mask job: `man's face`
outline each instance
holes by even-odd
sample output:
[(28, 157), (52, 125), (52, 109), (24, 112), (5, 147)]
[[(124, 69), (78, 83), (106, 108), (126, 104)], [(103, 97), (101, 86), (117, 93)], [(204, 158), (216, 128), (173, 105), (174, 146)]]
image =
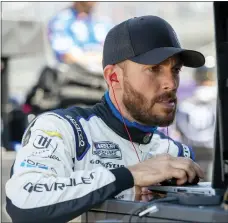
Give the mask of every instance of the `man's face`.
[(122, 100), (125, 107), (132, 117), (141, 124), (159, 126), (163, 127), (169, 125), (173, 122), (175, 115), (177, 101), (176, 94), (177, 89), (179, 85), (179, 73), (182, 66), (180, 62), (177, 57), (172, 57), (160, 64), (156, 65), (144, 65), (135, 63), (131, 61), (126, 61), (122, 68), (123, 72), (123, 96)]

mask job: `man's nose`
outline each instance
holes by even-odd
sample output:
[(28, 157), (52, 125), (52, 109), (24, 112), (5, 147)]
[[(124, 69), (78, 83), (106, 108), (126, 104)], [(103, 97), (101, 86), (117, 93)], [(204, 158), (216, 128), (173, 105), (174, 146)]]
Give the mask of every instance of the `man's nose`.
[(176, 91), (178, 87), (178, 81), (172, 76), (174, 75), (166, 75), (166, 77), (164, 77), (163, 84), (163, 89), (167, 91)]

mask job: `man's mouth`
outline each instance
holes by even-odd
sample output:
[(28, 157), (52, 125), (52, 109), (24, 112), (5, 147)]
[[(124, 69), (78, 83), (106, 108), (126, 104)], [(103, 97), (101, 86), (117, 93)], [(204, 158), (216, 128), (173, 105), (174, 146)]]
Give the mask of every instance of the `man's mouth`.
[(176, 99), (169, 99), (165, 100), (162, 100), (157, 103), (159, 103), (163, 105), (168, 108), (173, 109), (175, 108), (176, 104)]

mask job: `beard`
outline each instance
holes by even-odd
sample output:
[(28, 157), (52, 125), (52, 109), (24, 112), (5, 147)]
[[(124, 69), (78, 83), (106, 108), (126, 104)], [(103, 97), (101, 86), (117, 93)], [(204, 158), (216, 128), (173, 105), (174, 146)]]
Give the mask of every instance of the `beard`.
[(166, 127), (173, 123), (175, 116), (176, 111), (176, 107), (170, 111), (170, 109), (160, 112), (153, 112), (155, 104), (162, 101), (163, 100), (171, 100), (175, 101), (176, 104), (177, 101), (176, 96), (176, 92), (166, 92), (161, 95), (159, 95), (155, 97), (150, 101), (147, 100), (144, 95), (136, 91), (125, 78), (124, 83), (123, 103), (125, 107), (132, 117), (138, 122), (145, 125), (152, 126)]

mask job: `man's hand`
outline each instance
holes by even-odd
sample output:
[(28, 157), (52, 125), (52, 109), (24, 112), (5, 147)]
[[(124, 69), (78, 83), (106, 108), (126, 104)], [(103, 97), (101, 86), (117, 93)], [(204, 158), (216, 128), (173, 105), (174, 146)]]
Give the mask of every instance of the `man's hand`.
[(188, 158), (182, 157), (173, 157), (168, 154), (161, 154), (138, 164), (131, 166), (127, 167), (132, 174), (134, 179), (134, 183), (136, 186), (145, 187), (156, 184), (168, 179), (175, 178), (177, 179), (177, 185), (181, 185), (188, 181), (191, 183), (197, 175), (199, 178), (203, 178), (204, 176), (203, 172), (198, 164)]
[(148, 202), (155, 198), (161, 198), (166, 196), (165, 194), (161, 194), (157, 192), (153, 192), (149, 190), (148, 189), (147, 187), (143, 187), (135, 186), (135, 201)]
[(135, 201), (142, 201), (146, 202), (153, 198), (152, 192), (147, 189), (147, 187), (143, 187), (135, 186)]

